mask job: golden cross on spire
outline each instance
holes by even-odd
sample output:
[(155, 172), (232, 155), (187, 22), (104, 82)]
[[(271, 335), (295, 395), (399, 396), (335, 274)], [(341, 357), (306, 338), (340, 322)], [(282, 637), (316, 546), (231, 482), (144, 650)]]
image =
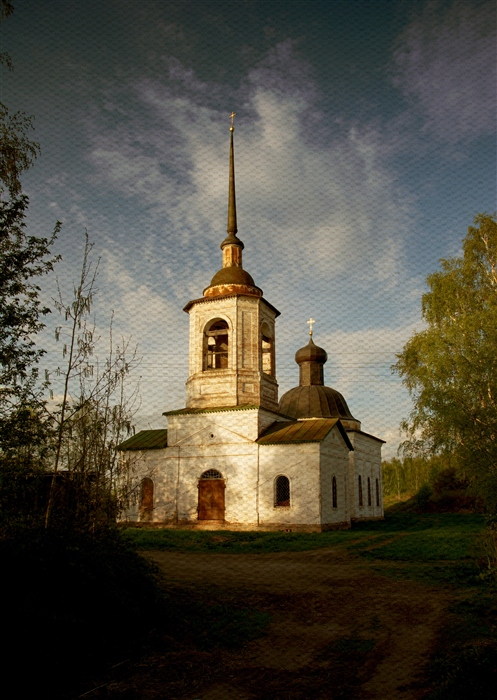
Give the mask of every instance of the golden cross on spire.
[(310, 327), (309, 334), (311, 337), (313, 334), (313, 325), (315, 322), (315, 320), (311, 316), (307, 323)]
[(231, 122), (230, 131), (234, 131), (234, 118), (236, 115), (236, 114), (233, 110), (232, 113), (230, 115)]

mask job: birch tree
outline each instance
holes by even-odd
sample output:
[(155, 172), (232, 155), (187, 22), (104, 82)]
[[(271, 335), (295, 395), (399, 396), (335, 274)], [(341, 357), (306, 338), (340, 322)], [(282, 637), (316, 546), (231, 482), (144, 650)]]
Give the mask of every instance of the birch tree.
[[(97, 335), (95, 322), (92, 316), (99, 262), (94, 264), (91, 259), (92, 245), (86, 235), (80, 278), (70, 301), (65, 301), (61, 288), (53, 304), (64, 322), (55, 329), (55, 339), (61, 344), (63, 361), (56, 371), (54, 377), (46, 376), (52, 387), (52, 398), (56, 406), (49, 416), (53, 426), (53, 457), (51, 485), (45, 515), (45, 527), (50, 526), (58, 494), (59, 498), (57, 518), (65, 524), (94, 530), (113, 522), (121, 509), (125, 507), (131, 483), (126, 472), (129, 466), (119, 460), (116, 446), (132, 432), (132, 417), (138, 405), (138, 386), (129, 389), (130, 374), (138, 365), (137, 348), (132, 348), (129, 341), (122, 338), (116, 343), (111, 319), (106, 350), (96, 352), (103, 339)], [(59, 386), (62, 392), (54, 396), (53, 387)]]
[(491, 511), (497, 512), (497, 223), (494, 216), (479, 214), (463, 242), (463, 256), (441, 260), (441, 269), (427, 277), (429, 291), (422, 297), (422, 315), (427, 325), (426, 329), (416, 334), (408, 341), (393, 368), (401, 377), (415, 403), (412, 413), (401, 425), (407, 436), (403, 444), (404, 454), (450, 454), (458, 468), (469, 480), (475, 491), (482, 495)]

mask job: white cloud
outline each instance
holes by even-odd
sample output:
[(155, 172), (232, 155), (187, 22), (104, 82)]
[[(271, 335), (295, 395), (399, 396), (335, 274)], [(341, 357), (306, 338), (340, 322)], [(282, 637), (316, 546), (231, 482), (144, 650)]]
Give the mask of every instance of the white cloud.
[(399, 38), (394, 56), (397, 68), (396, 83), (424, 117), (424, 128), (443, 140), (454, 143), (462, 139), (472, 139), (484, 134), (494, 134), (497, 114), (496, 83), (496, 69), (497, 47), (495, 31), (496, 9), (494, 1), (479, 3), (455, 0), (449, 7), (445, 4), (434, 0), (427, 3)]
[[(268, 300), (287, 309), (278, 324), (278, 377), (283, 390), (298, 382), (298, 371), (291, 359), (294, 350), (288, 340), (304, 322), (319, 307), (321, 330), (336, 327), (334, 309), (347, 308), (346, 326), (322, 341), (330, 355), (330, 384), (341, 390), (358, 409), (365, 430), (383, 436), (404, 417), (405, 396), (387, 372), (378, 375), (376, 360), (390, 365), (406, 329), (391, 330), (412, 286), (404, 262), (404, 242), (413, 223), (412, 202), (384, 161), (389, 141), (378, 129), (356, 123), (338, 132), (316, 105), (316, 91), (306, 67), (294, 55), (289, 41), (273, 50), (237, 91), (235, 147), (239, 235), (245, 243), (245, 266), (263, 288)], [(116, 328), (140, 342), (143, 415), (156, 425), (162, 425), (161, 411), (183, 405), (187, 369), (188, 319), (180, 309), (190, 299), (199, 297), (222, 262), (219, 248), (226, 226), (228, 145), (228, 113), (209, 105), (209, 89), (176, 61), (172, 61), (172, 79), (143, 81), (107, 99), (107, 109), (114, 103), (119, 116), (115, 123), (95, 108), (87, 125), (91, 140), (92, 180), (103, 194), (128, 206), (131, 201), (138, 212), (133, 236), (121, 232), (118, 246), (109, 228), (99, 241), (104, 305), (117, 311)], [(369, 330), (359, 330), (353, 312), (367, 303), (371, 306)], [(377, 355), (357, 356), (357, 348), (369, 345)], [(221, 93), (223, 86), (212, 86), (211, 93)], [(316, 119), (321, 124), (314, 134), (311, 129)]]
[[(332, 275), (348, 274), (351, 260), (368, 259), (368, 275), (357, 278), (360, 285), (397, 285), (403, 270), (403, 241), (410, 229), (412, 213), (408, 197), (386, 166), (383, 155), (385, 138), (371, 128), (350, 127), (345, 139), (334, 133), (333, 124), (329, 124), (327, 134), (311, 139), (306, 123), (310, 112), (319, 112), (314, 102), (314, 89), (304, 68), (299, 71), (297, 59), (288, 60), (289, 75), (284, 73), (282, 58), (290, 56), (291, 47), (286, 43), (248, 77), (237, 124), (236, 153), (238, 208), (240, 236), (245, 241), (256, 280), (274, 279), (275, 265), (286, 273), (278, 279), (288, 290), (307, 277), (310, 269), (317, 286)], [(128, 120), (112, 131), (94, 127), (92, 158), (96, 181), (144, 204), (159, 226), (173, 233), (172, 245), (176, 268), (182, 268), (188, 278), (197, 280), (199, 270), (205, 269), (204, 286), (219, 264), (212, 256), (225, 231), (227, 188), (227, 115), (205, 105), (205, 88), (194, 90), (195, 81), (189, 72), (189, 89), (151, 81), (136, 86), (137, 112), (129, 111)]]

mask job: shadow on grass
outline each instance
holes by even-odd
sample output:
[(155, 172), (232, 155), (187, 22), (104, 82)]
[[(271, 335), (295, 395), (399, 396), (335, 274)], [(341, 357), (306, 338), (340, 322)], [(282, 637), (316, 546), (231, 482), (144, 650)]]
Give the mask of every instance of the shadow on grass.
[[(15, 688), (19, 696), (51, 699), (79, 696), (79, 688), (91, 685), (91, 679), (126, 659), (141, 658), (160, 633), (178, 645), (185, 644), (201, 650), (227, 646), (235, 649), (262, 634), (269, 621), (269, 615), (234, 602), (227, 602), (202, 591), (172, 593), (165, 591), (153, 566), (135, 552), (118, 532), (108, 531), (96, 537), (77, 533), (27, 530), (0, 539), (0, 553), (4, 574), (2, 578), (2, 600), (4, 605), (2, 633), (9, 642), (3, 655), (5, 684)], [(20, 666), (30, 671), (19, 675)]]
[[(307, 551), (319, 548), (344, 546), (352, 553), (360, 553), (364, 549), (364, 555), (373, 558), (412, 561), (460, 560), (473, 557), (474, 536), (484, 528), (484, 516), (468, 514), (441, 514), (387, 513), (384, 521), (377, 521), (354, 523), (351, 529), (316, 533), (204, 531), (150, 528), (123, 528), (123, 535), (133, 548), (140, 550), (148, 550), (237, 554), (291, 552)], [(371, 544), (383, 543), (384, 547), (371, 549)]]
[(424, 696), (425, 700), (466, 700), (471, 697), (480, 700), (492, 700), (496, 697), (497, 679), (497, 608), (496, 589), (487, 585), (486, 592), (477, 594), (473, 592), (467, 597), (454, 603), (451, 607), (449, 623), (442, 633), (436, 653), (426, 669), (426, 677), (432, 689)]

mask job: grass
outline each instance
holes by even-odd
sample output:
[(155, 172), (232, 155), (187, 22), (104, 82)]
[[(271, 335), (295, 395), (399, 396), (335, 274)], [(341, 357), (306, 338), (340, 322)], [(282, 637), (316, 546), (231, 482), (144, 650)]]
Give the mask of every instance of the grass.
[(205, 531), (166, 529), (145, 529), (131, 528), (124, 530), (124, 537), (137, 550), (149, 550), (238, 554), (292, 552), (311, 550), (324, 547), (346, 547), (350, 552), (374, 559), (400, 561), (462, 561), (474, 558), (475, 536), (484, 529), (484, 516), (469, 514), (387, 514), (385, 520), (353, 524), (352, 529), (317, 533)]
[(439, 640), (438, 649), (426, 669), (427, 679), (432, 689), (425, 695), (425, 700), (465, 700), (469, 698), (478, 698), (478, 700), (494, 700), (497, 683), (497, 601), (495, 588), (487, 585), (484, 593), (472, 591), (452, 604), (450, 611), (450, 619)]
[(296, 552), (337, 545), (346, 544), (364, 536), (362, 532), (348, 531), (336, 531), (321, 533), (250, 532), (177, 530), (173, 529), (139, 529), (131, 528), (124, 531), (124, 536), (133, 547), (139, 550), (148, 550), (221, 553), (240, 554), (256, 553), (260, 554), (290, 551)]

